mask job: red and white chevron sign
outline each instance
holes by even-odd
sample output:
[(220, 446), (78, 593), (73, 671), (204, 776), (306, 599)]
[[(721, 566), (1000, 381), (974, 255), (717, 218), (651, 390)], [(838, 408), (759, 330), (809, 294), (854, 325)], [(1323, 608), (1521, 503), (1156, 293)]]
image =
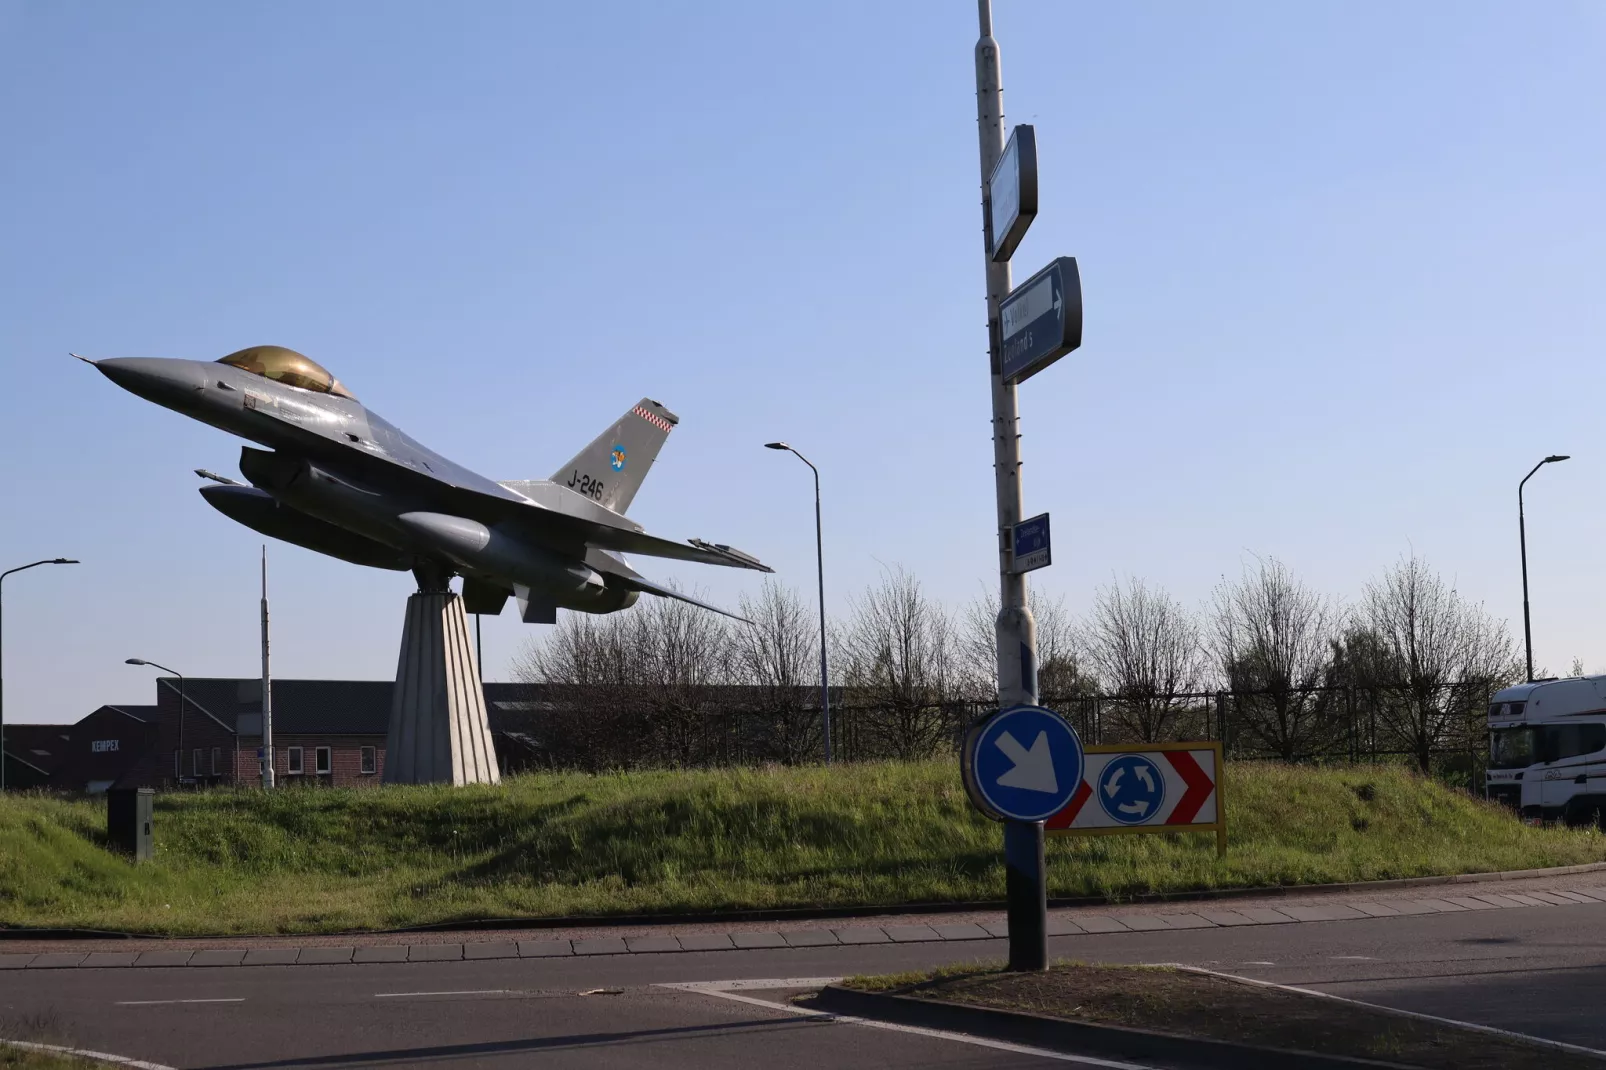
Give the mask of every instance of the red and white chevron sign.
[(1128, 747), (1107, 745), (1085, 747), (1084, 779), (1069, 803), (1045, 822), (1045, 831), (1055, 834), (1106, 834), (1130, 832), (1217, 831), (1218, 849), (1225, 850), (1225, 812), (1218, 784), (1223, 763), (1220, 742), (1140, 744)]

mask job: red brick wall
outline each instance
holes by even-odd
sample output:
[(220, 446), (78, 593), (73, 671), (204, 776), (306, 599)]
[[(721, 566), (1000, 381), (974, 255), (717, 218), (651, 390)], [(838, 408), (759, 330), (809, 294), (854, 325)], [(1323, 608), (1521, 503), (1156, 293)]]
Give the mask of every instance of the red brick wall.
[[(279, 786), (316, 785), (346, 787), (361, 787), (377, 785), (382, 781), (385, 750), (383, 736), (305, 736), (275, 732), (275, 780)], [(262, 742), (256, 737), (241, 737), (238, 781), (242, 786), (260, 787), (260, 764), (256, 754)], [(332, 773), (321, 775), (316, 773), (316, 747), (331, 747)], [(376, 751), (375, 773), (361, 773), (361, 749), (371, 745)], [(298, 746), (303, 750), (303, 774), (289, 773), (289, 748)]]
[[(182, 718), (182, 741), (181, 776), (187, 779), (192, 776), (193, 753), (196, 748), (202, 750), (201, 771), (194, 779), (200, 787), (231, 783), (236, 737), (232, 731), (191, 703), (186, 702)], [(121, 786), (148, 786), (161, 788), (174, 786), (174, 751), (179, 748), (181, 721), (176, 682), (172, 688), (162, 681), (157, 688), (160, 723), (159, 741), (153, 759), (139, 770), (137, 784), (125, 783)], [(218, 773), (212, 774), (211, 754), (214, 747), (219, 750)]]

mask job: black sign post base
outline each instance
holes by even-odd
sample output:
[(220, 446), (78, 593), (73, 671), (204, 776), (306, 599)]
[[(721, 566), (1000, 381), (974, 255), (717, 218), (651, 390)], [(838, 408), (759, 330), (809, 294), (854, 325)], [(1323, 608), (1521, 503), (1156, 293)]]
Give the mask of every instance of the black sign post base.
[(1009, 951), (1009, 968), (1013, 971), (1045, 971), (1048, 965), (1046, 871), (1044, 826), (1042, 822), (1005, 821), (1004, 826), (1004, 843)]

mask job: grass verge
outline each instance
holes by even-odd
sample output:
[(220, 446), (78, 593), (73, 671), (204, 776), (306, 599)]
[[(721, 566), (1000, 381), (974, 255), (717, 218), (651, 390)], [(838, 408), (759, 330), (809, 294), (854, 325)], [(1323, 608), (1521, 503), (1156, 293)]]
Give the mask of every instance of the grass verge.
[[(511, 778), (499, 787), (405, 787), (159, 795), (155, 813), (156, 861), (138, 867), (104, 849), (104, 802), (25, 795), (0, 797), (0, 925), (85, 927), (166, 934), (323, 932), (468, 920), (804, 907), (857, 907), (1002, 898), (1004, 885), (999, 827), (972, 811), (951, 762), (596, 775), (548, 774)], [(1218, 861), (1210, 835), (1053, 838), (1048, 851), (1050, 895), (1065, 897), (1366, 880), (1577, 864), (1606, 858), (1606, 842), (1598, 833), (1526, 827), (1504, 811), (1402, 770), (1372, 767), (1322, 769), (1246, 763), (1227, 767), (1228, 855)]]
[(1433, 1070), (1599, 1070), (1606, 1061), (1519, 1040), (1393, 1014), (1361, 1006), (1164, 967), (1102, 966), (1062, 963), (1043, 973), (1011, 973), (998, 966), (958, 967), (926, 975), (907, 974), (851, 979), (844, 986), (932, 1001), (1007, 1010), (1100, 1025), (1111, 1025), (1269, 1048), (1378, 1060)]
[(0, 1070), (93, 1070), (110, 1067), (108, 1063), (86, 1060), (72, 1056), (48, 1052), (40, 1052), (13, 1047), (0, 1040)]
[(0, 1017), (0, 1070), (93, 1070), (113, 1065), (97, 1060), (90, 1060), (58, 1052), (40, 1051), (14, 1046), (13, 1042), (19, 1041), (67, 1047), (72, 1045), (66, 1040), (59, 1016), (52, 1012), (41, 1015), (30, 1015), (19, 1018)]

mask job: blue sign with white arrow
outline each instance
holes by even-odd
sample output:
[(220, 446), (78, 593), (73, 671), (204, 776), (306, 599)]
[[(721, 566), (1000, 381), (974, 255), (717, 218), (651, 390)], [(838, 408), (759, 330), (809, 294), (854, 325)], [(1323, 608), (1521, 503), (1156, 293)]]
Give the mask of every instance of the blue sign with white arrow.
[(1003, 298), (999, 307), (999, 354), (1001, 375), (1006, 383), (1022, 382), (1080, 346), (1082, 335), (1082, 297), (1078, 267), (1074, 257), (1061, 257), (1053, 261)]
[(974, 804), (994, 818), (1031, 822), (1047, 819), (1065, 807), (1082, 783), (1084, 755), (1082, 745), (1075, 731), (1060, 715), (1043, 707), (1020, 705), (1003, 710), (970, 732), (963, 758), (964, 781)]
[(1126, 754), (1109, 761), (1100, 775), (1096, 793), (1102, 808), (1109, 817), (1123, 824), (1138, 824), (1149, 820), (1163, 805), (1165, 797), (1165, 779), (1157, 765), (1147, 757), (1135, 754)]

